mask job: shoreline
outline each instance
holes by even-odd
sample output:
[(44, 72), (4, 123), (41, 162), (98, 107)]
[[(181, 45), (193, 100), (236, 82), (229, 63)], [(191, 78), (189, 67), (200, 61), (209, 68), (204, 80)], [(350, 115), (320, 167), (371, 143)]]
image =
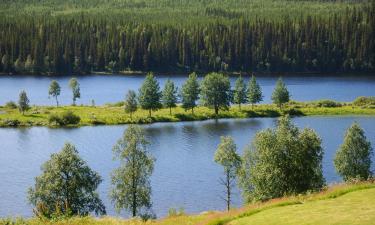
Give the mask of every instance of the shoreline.
[[(366, 107), (355, 106), (348, 103), (341, 106), (333, 107), (315, 106), (310, 103), (290, 103), (281, 110), (274, 105), (268, 104), (262, 104), (258, 105), (253, 108), (249, 105), (243, 105), (240, 110), (237, 105), (232, 106), (226, 111), (222, 110), (216, 117), (212, 109), (201, 106), (194, 109), (194, 116), (190, 111), (186, 111), (179, 106), (172, 109), (172, 115), (169, 114), (169, 109), (164, 108), (157, 111), (153, 111), (152, 118), (148, 117), (148, 111), (139, 109), (133, 114), (132, 119), (124, 110), (122, 106), (62, 106), (58, 107), (52, 106), (34, 106), (23, 115), (15, 108), (11, 109), (3, 106), (0, 107), (0, 128), (14, 127), (16, 128), (41, 126), (55, 128), (73, 128), (85, 126), (114, 125), (137, 124), (149, 124), (161, 122), (205, 121), (212, 119), (234, 119), (257, 118), (275, 118), (287, 114), (294, 117), (305, 116), (375, 116), (375, 107), (370, 106)], [(51, 116), (60, 116), (65, 112), (70, 112), (79, 117), (79, 122), (74, 124), (59, 124), (51, 120)]]
[[(53, 74), (43, 73), (39, 74), (23, 73), (0, 73), (0, 77), (10, 76), (19, 77), (75, 77), (100, 76), (125, 76), (123, 77), (132, 76), (145, 76), (147, 73), (152, 72), (156, 75), (173, 75), (177, 77), (180, 76), (187, 76), (193, 72), (171, 71), (164, 72), (152, 71), (119, 71), (115, 73), (108, 72), (104, 71), (93, 71), (89, 73), (75, 74)], [(375, 76), (375, 72), (339, 72), (341, 71), (333, 72), (249, 72), (233, 71), (228, 72), (219, 72), (226, 74), (230, 76), (237, 76), (241, 75), (245, 77), (249, 77), (253, 74), (260, 77), (277, 77), (275, 76), (290, 77), (302, 76), (311, 77), (321, 77), (330, 76), (334, 77), (357, 76)], [(209, 72), (201, 71), (197, 71), (198, 76), (203, 76)]]

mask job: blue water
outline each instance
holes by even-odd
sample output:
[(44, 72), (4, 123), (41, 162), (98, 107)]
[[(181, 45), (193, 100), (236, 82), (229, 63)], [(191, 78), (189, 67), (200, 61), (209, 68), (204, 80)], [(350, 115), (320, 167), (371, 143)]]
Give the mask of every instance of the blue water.
[[(155, 169), (151, 178), (153, 209), (158, 216), (165, 216), (171, 207), (178, 208), (183, 207), (187, 213), (197, 213), (208, 210), (225, 210), (225, 204), (220, 197), (225, 189), (217, 182), (222, 174), (222, 168), (213, 161), (214, 153), (222, 135), (232, 135), (238, 147), (238, 151), (242, 153), (257, 131), (274, 126), (276, 118), (255, 118), (253, 119), (229, 119), (194, 122), (166, 123), (160, 123), (143, 126), (151, 143), (149, 149), (156, 159)], [(44, 127), (36, 127), (24, 129), (6, 128), (0, 129), (0, 217), (21, 215), (26, 216), (32, 216), (32, 208), (27, 202), (27, 189), (34, 184), (34, 177), (40, 174), (40, 167), (42, 163), (49, 159), (51, 153), (56, 152), (62, 148), (64, 142), (68, 141), (76, 145), (82, 158), (88, 162), (89, 166), (102, 176), (103, 182), (99, 187), (98, 191), (107, 208), (107, 212), (111, 215), (116, 215), (112, 204), (108, 197), (110, 186), (110, 172), (119, 165), (112, 160), (112, 147), (121, 136), (126, 127), (124, 124), (120, 126), (108, 126), (86, 127), (70, 129), (52, 129)], [(375, 148), (375, 117), (349, 117), (301, 117), (292, 119), (300, 127), (309, 127), (315, 129), (322, 138), (325, 152), (323, 162), (324, 176), (329, 183), (342, 181), (335, 171), (332, 162), (336, 150), (342, 142), (345, 131), (353, 121), (358, 121), (365, 131), (368, 138)], [(237, 188), (234, 194), (233, 205), (238, 206), (242, 204), (240, 192)], [(121, 213), (120, 216), (127, 217), (127, 213)]]
[[(293, 100), (304, 101), (324, 99), (331, 99), (339, 101), (352, 101), (359, 96), (368, 96), (375, 95), (375, 75), (331, 76), (332, 75), (322, 76), (313, 75), (307, 76), (289, 76), (284, 78), (290, 92)], [(71, 104), (72, 95), (68, 85), (69, 77), (17, 76), (0, 76), (0, 106), (10, 100), (17, 101), (20, 90), (26, 90), (31, 104), (42, 105), (48, 105), (55, 104), (54, 98), (48, 98), (48, 88), (51, 80), (56, 79), (62, 87), (61, 96), (58, 97), (61, 104)], [(140, 75), (125, 76), (115, 75), (106, 75), (105, 76), (95, 75), (78, 77), (81, 85), (81, 98), (76, 102), (79, 104), (91, 104), (92, 98), (98, 106), (106, 103), (122, 101), (126, 93), (129, 89), (138, 90), (143, 81), (144, 76)], [(275, 83), (278, 78), (277, 76), (262, 76), (258, 75), (257, 79), (262, 88), (264, 97), (264, 102), (269, 103), (270, 99)], [(165, 75), (156, 75), (162, 89), (166, 79), (170, 78), (180, 87), (185, 80), (187, 76)], [(231, 77), (232, 85), (235, 81), (235, 77)], [(245, 77), (246, 81), (249, 77)]]

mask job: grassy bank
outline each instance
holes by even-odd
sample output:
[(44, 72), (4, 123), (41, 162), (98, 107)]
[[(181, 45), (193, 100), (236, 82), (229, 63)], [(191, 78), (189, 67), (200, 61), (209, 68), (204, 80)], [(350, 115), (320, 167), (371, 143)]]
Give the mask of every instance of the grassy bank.
[(191, 225), (195, 224), (204, 225), (211, 225), (230, 224), (234, 225), (247, 224), (371, 224), (375, 219), (375, 182), (365, 182), (367, 183), (349, 184), (342, 184), (333, 186), (326, 189), (321, 192), (273, 200), (262, 203), (251, 204), (239, 209), (235, 209), (228, 212), (213, 212), (197, 215), (185, 215), (171, 216), (161, 219), (144, 222), (137, 220), (127, 220), (118, 218), (106, 217), (101, 218), (85, 217), (82, 218), (78, 217), (56, 221), (44, 221), (36, 218), (30, 219), (0, 219), (0, 224), (25, 225), (40, 225), (44, 224), (51, 225), (115, 225), (146, 225), (150, 224), (159, 225)]
[[(244, 118), (267, 117), (277, 117), (284, 114), (288, 114), (296, 116), (329, 115), (375, 115), (375, 107), (371, 106), (359, 106), (349, 103), (345, 104), (341, 103), (333, 106), (328, 104), (323, 104), (321, 102), (300, 103), (294, 102), (288, 104), (281, 110), (274, 105), (270, 105), (264, 104), (253, 107), (249, 105), (242, 106), (240, 110), (238, 106), (232, 106), (228, 111), (221, 111), (216, 118), (213, 110), (205, 107), (199, 107), (194, 110), (194, 116), (190, 111), (186, 111), (180, 107), (173, 108), (171, 116), (168, 109), (163, 109), (153, 112), (151, 118), (148, 117), (148, 111), (141, 109), (134, 113), (132, 119), (130, 115), (124, 112), (124, 108), (119, 104), (99, 106), (63, 106), (59, 107), (45, 106), (34, 106), (23, 115), (15, 108), (4, 106), (0, 107), (0, 127), (45, 126), (76, 126), (99, 125), (110, 125), (136, 123), (141, 124), (159, 122), (196, 121), (217, 118)], [(80, 117), (80, 121), (76, 124), (64, 125), (51, 122), (51, 117), (55, 116), (59, 116), (67, 112), (71, 112)]]

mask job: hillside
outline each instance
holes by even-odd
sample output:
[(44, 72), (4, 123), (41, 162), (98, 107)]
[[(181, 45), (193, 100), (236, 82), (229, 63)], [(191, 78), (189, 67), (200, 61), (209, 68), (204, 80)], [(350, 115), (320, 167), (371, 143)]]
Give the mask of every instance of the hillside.
[(34, 0), (30, 1), (22, 0), (10, 1), (0, 1), (0, 73), (35, 74), (90, 74), (94, 72), (119, 73), (127, 73), (137, 71), (153, 71), (179, 73), (217, 71), (240, 72), (373, 72), (375, 67), (374, 39), (375, 5), (372, 1), (361, 0), (357, 1), (346, 0), (342, 1), (262, 0), (195, 0), (191, 1), (157, 0), (144, 1), (140, 0)]
[(227, 224), (234, 225), (257, 224), (372, 224), (375, 219), (375, 183), (365, 183), (346, 185), (348, 184), (335, 185), (320, 193), (285, 198), (272, 200), (264, 203), (252, 204), (239, 209), (235, 209), (228, 212), (209, 212), (199, 215), (188, 215), (172, 216), (154, 221), (142, 222), (138, 220), (124, 220), (107, 217), (97, 219), (89, 217), (83, 218), (75, 218), (53, 222), (43, 221), (36, 219), (27, 220), (21, 219), (12, 223), (8, 220), (0, 220), (0, 224), (11, 224), (18, 225), (22, 224), (31, 225), (39, 225), (43, 224), (56, 225), (85, 225), (89, 224), (98, 225), (146, 225), (150, 224), (159, 225), (170, 225), (174, 224), (185, 225), (191, 225), (195, 224), (204, 225), (216, 225)]

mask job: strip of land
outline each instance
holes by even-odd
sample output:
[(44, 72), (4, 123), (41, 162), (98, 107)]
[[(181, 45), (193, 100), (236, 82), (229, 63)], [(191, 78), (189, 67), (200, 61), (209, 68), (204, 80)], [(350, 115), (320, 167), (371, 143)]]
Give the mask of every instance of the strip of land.
[(271, 200), (263, 203), (250, 204), (241, 208), (232, 210), (228, 212), (208, 212), (197, 215), (187, 215), (183, 213), (179, 215), (170, 215), (166, 218), (144, 222), (139, 219), (123, 219), (111, 217), (96, 218), (92, 217), (76, 217), (52, 221), (44, 220), (36, 218), (28, 219), (19, 218), (17, 219), (0, 219), (0, 224), (27, 225), (39, 225), (43, 224), (54, 225), (132, 225), (173, 225), (177, 224), (182, 225), (220, 225), (229, 224), (233, 225), (248, 224), (326, 224), (372, 224), (375, 219), (375, 183), (372, 181), (369, 182), (352, 184), (341, 184), (329, 187), (321, 192), (278, 199)]
[[(287, 114), (294, 116), (337, 116), (362, 115), (375, 116), (375, 106), (371, 105), (365, 106), (359, 106), (349, 103), (322, 104), (323, 100), (319, 102), (305, 102), (307, 103), (295, 102), (289, 103), (281, 109), (275, 105), (269, 104), (263, 104), (254, 106), (248, 105), (242, 105), (241, 109), (236, 105), (231, 106), (228, 110), (221, 110), (218, 115), (214, 115), (214, 110), (201, 106), (194, 109), (194, 115), (190, 110), (186, 110), (179, 106), (172, 109), (172, 113), (166, 108), (152, 112), (151, 118), (147, 110), (138, 109), (133, 115), (126, 113), (122, 104), (109, 104), (101, 106), (62, 106), (58, 107), (52, 106), (32, 106), (24, 115), (16, 108), (0, 106), (0, 127), (19, 127), (42, 126), (50, 126), (54, 127), (65, 126), (71, 126), (75, 127), (79, 126), (100, 125), (139, 124), (143, 124), (159, 122), (197, 121), (218, 118), (245, 118), (268, 117), (278, 117), (282, 115)], [(80, 118), (78, 122), (68, 123), (57, 123), (52, 117), (61, 116), (66, 112), (71, 112)]]

